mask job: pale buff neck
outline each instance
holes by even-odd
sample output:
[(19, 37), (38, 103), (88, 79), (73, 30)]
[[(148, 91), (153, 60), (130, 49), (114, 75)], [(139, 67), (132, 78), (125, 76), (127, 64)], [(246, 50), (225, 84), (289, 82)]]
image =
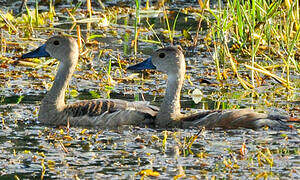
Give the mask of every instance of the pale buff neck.
[(55, 77), (55, 79), (51, 88), (47, 93), (42, 102), (42, 104), (45, 104), (50, 105), (56, 109), (58, 110), (62, 110), (65, 106), (65, 92), (66, 90), (73, 73), (75, 71), (76, 63), (72, 63), (72, 61), (68, 60), (67, 60), (60, 63), (59, 68)]
[(182, 115), (180, 112), (181, 107), (180, 104), (180, 95), (181, 91), (184, 81), (185, 69), (185, 65), (183, 68), (179, 69), (177, 73), (169, 74), (168, 76), (166, 93), (162, 103), (160, 107), (160, 110), (157, 116), (156, 120), (158, 127), (166, 127), (171, 123), (175, 121), (180, 119)]

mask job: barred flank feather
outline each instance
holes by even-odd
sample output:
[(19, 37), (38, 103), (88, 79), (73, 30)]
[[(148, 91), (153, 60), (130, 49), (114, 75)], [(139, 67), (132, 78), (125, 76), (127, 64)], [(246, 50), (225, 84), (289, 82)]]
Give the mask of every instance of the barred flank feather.
[(133, 125), (150, 126), (154, 125), (154, 120), (156, 115), (158, 111), (157, 107), (149, 105), (149, 102), (130, 102), (122, 100), (114, 99), (99, 99), (91, 101), (82, 101), (72, 104), (66, 106), (62, 112), (58, 113), (53, 113), (51, 118), (46, 119), (43, 123), (61, 125), (68, 121), (71, 126), (89, 126), (108, 127), (112, 128), (116, 127), (120, 127), (124, 125)]
[(107, 100), (98, 100), (96, 101), (84, 101), (77, 103), (69, 105), (64, 110), (68, 116), (75, 117), (85, 116), (86, 115), (91, 117), (94, 116), (98, 116), (106, 112), (112, 113), (113, 112), (117, 110), (114, 110), (115, 104), (113, 101)]

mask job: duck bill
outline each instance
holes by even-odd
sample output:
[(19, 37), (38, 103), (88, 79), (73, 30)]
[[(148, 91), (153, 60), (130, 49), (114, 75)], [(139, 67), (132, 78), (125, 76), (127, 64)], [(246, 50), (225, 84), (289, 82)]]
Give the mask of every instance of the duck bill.
[(50, 57), (50, 55), (46, 50), (46, 44), (45, 44), (41, 46), (35, 50), (32, 51), (28, 53), (22, 55), (21, 58), (21, 59), (30, 58), (46, 57)]
[(152, 62), (152, 58), (151, 57), (142, 62), (132, 66), (130, 66), (126, 69), (131, 70), (139, 70), (152, 69), (156, 69), (156, 68), (153, 64)]

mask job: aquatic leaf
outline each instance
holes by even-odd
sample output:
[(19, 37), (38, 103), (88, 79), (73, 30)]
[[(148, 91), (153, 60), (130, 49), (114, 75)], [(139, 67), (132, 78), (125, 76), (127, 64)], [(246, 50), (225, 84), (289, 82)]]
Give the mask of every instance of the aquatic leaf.
[(88, 129), (83, 129), (81, 132), (82, 135), (85, 134), (85, 133), (87, 130)]
[(88, 40), (91, 40), (97, 38), (102, 38), (106, 36), (102, 34), (96, 34), (94, 35), (90, 35), (88, 38)]
[(268, 156), (272, 156), (272, 154), (268, 147), (265, 149), (265, 150)]
[(202, 152), (196, 154), (197, 157), (202, 159), (210, 156), (209, 155), (209, 154), (205, 152), (200, 151)]
[(161, 44), (161, 42), (159, 41), (152, 40), (144, 39), (140, 39), (138, 40), (144, 42), (148, 43), (157, 44)]
[(22, 99), (25, 97), (21, 95), (21, 96), (18, 97), (16, 104), (19, 104), (22, 100)]
[(98, 99), (102, 97), (95, 91), (92, 90), (90, 91), (89, 92), (94, 99)]
[(182, 35), (185, 36), (183, 37), (189, 40), (192, 40), (192, 37), (188, 30), (184, 29), (182, 31)]
[(255, 178), (256, 179), (265, 178), (263, 179), (268, 179), (268, 174), (265, 172), (261, 172), (263, 173), (259, 173)]
[(70, 96), (74, 98), (78, 96), (79, 94), (79, 92), (77, 90), (73, 89), (70, 91)]
[(229, 158), (228, 160), (225, 158), (224, 157), (223, 164), (226, 166), (224, 167), (231, 168), (231, 164), (232, 164)]
[(55, 161), (49, 160), (47, 162), (48, 166), (54, 166), (55, 165)]
[(271, 157), (269, 157), (261, 152), (260, 150), (259, 152), (262, 158), (263, 156), (264, 158), (270, 166), (271, 168), (273, 165), (273, 158)]
[(187, 79), (191, 86), (193, 86), (193, 82), (191, 80), (191, 76), (187, 75), (185, 75), (186, 80)]
[(112, 30), (108, 32), (113, 36), (117, 36), (118, 35), (118, 31)]
[(137, 175), (146, 176), (154, 176), (155, 177), (160, 176), (160, 173), (156, 171), (154, 171), (150, 169), (145, 169), (147, 170), (141, 170), (141, 171), (137, 173)]
[(192, 138), (190, 138), (188, 146), (188, 149), (191, 149), (191, 147), (194, 142), (198, 137), (198, 135), (194, 135), (196, 136), (192, 136)]
[[(69, 141), (73, 140), (74, 139), (70, 136), (64, 136), (63, 139)], [(65, 145), (65, 144), (64, 143), (64, 145)]]
[(202, 98), (203, 98), (203, 94), (201, 90), (197, 89), (195, 89), (192, 93), (192, 95), (191, 95), (194, 102), (197, 104), (200, 102), (201, 102)]
[(71, 146), (71, 143), (65, 143), (63, 144), (64, 146), (65, 147)]
[(44, 153), (45, 152), (37, 152), (38, 155), (44, 157), (46, 157)]
[(224, 70), (222, 73), (222, 75), (225, 80), (228, 79), (227, 70)]
[(185, 176), (185, 174), (180, 174), (175, 176), (174, 175), (173, 180), (176, 180)]
[(162, 132), (164, 137), (162, 143), (162, 147), (164, 153), (166, 149), (167, 138), (168, 136), (167, 131), (164, 131)]
[(24, 154), (28, 154), (32, 152), (29, 150), (24, 150)]
[(159, 141), (160, 139), (158, 136), (154, 135), (152, 135), (151, 138), (152, 141)]

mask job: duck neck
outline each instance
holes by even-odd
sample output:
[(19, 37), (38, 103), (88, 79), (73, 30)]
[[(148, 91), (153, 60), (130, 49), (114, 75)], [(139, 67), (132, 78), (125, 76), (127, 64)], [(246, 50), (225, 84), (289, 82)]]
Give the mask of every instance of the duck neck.
[(50, 106), (54, 106), (54, 108), (58, 110), (62, 110), (65, 106), (65, 92), (66, 90), (73, 73), (75, 71), (76, 63), (72, 63), (72, 61), (68, 60), (64, 61), (62, 61), (59, 66), (59, 68), (55, 77), (54, 83), (43, 100), (42, 104), (46, 104), (48, 109), (49, 107)]
[(179, 119), (180, 119), (181, 115), (180, 110), (180, 94), (184, 81), (185, 68), (182, 70), (180, 70), (176, 73), (168, 74), (167, 87), (164, 99), (160, 107), (160, 110), (157, 116), (157, 119), (158, 127), (166, 127), (170, 125), (170, 123), (171, 123)]

